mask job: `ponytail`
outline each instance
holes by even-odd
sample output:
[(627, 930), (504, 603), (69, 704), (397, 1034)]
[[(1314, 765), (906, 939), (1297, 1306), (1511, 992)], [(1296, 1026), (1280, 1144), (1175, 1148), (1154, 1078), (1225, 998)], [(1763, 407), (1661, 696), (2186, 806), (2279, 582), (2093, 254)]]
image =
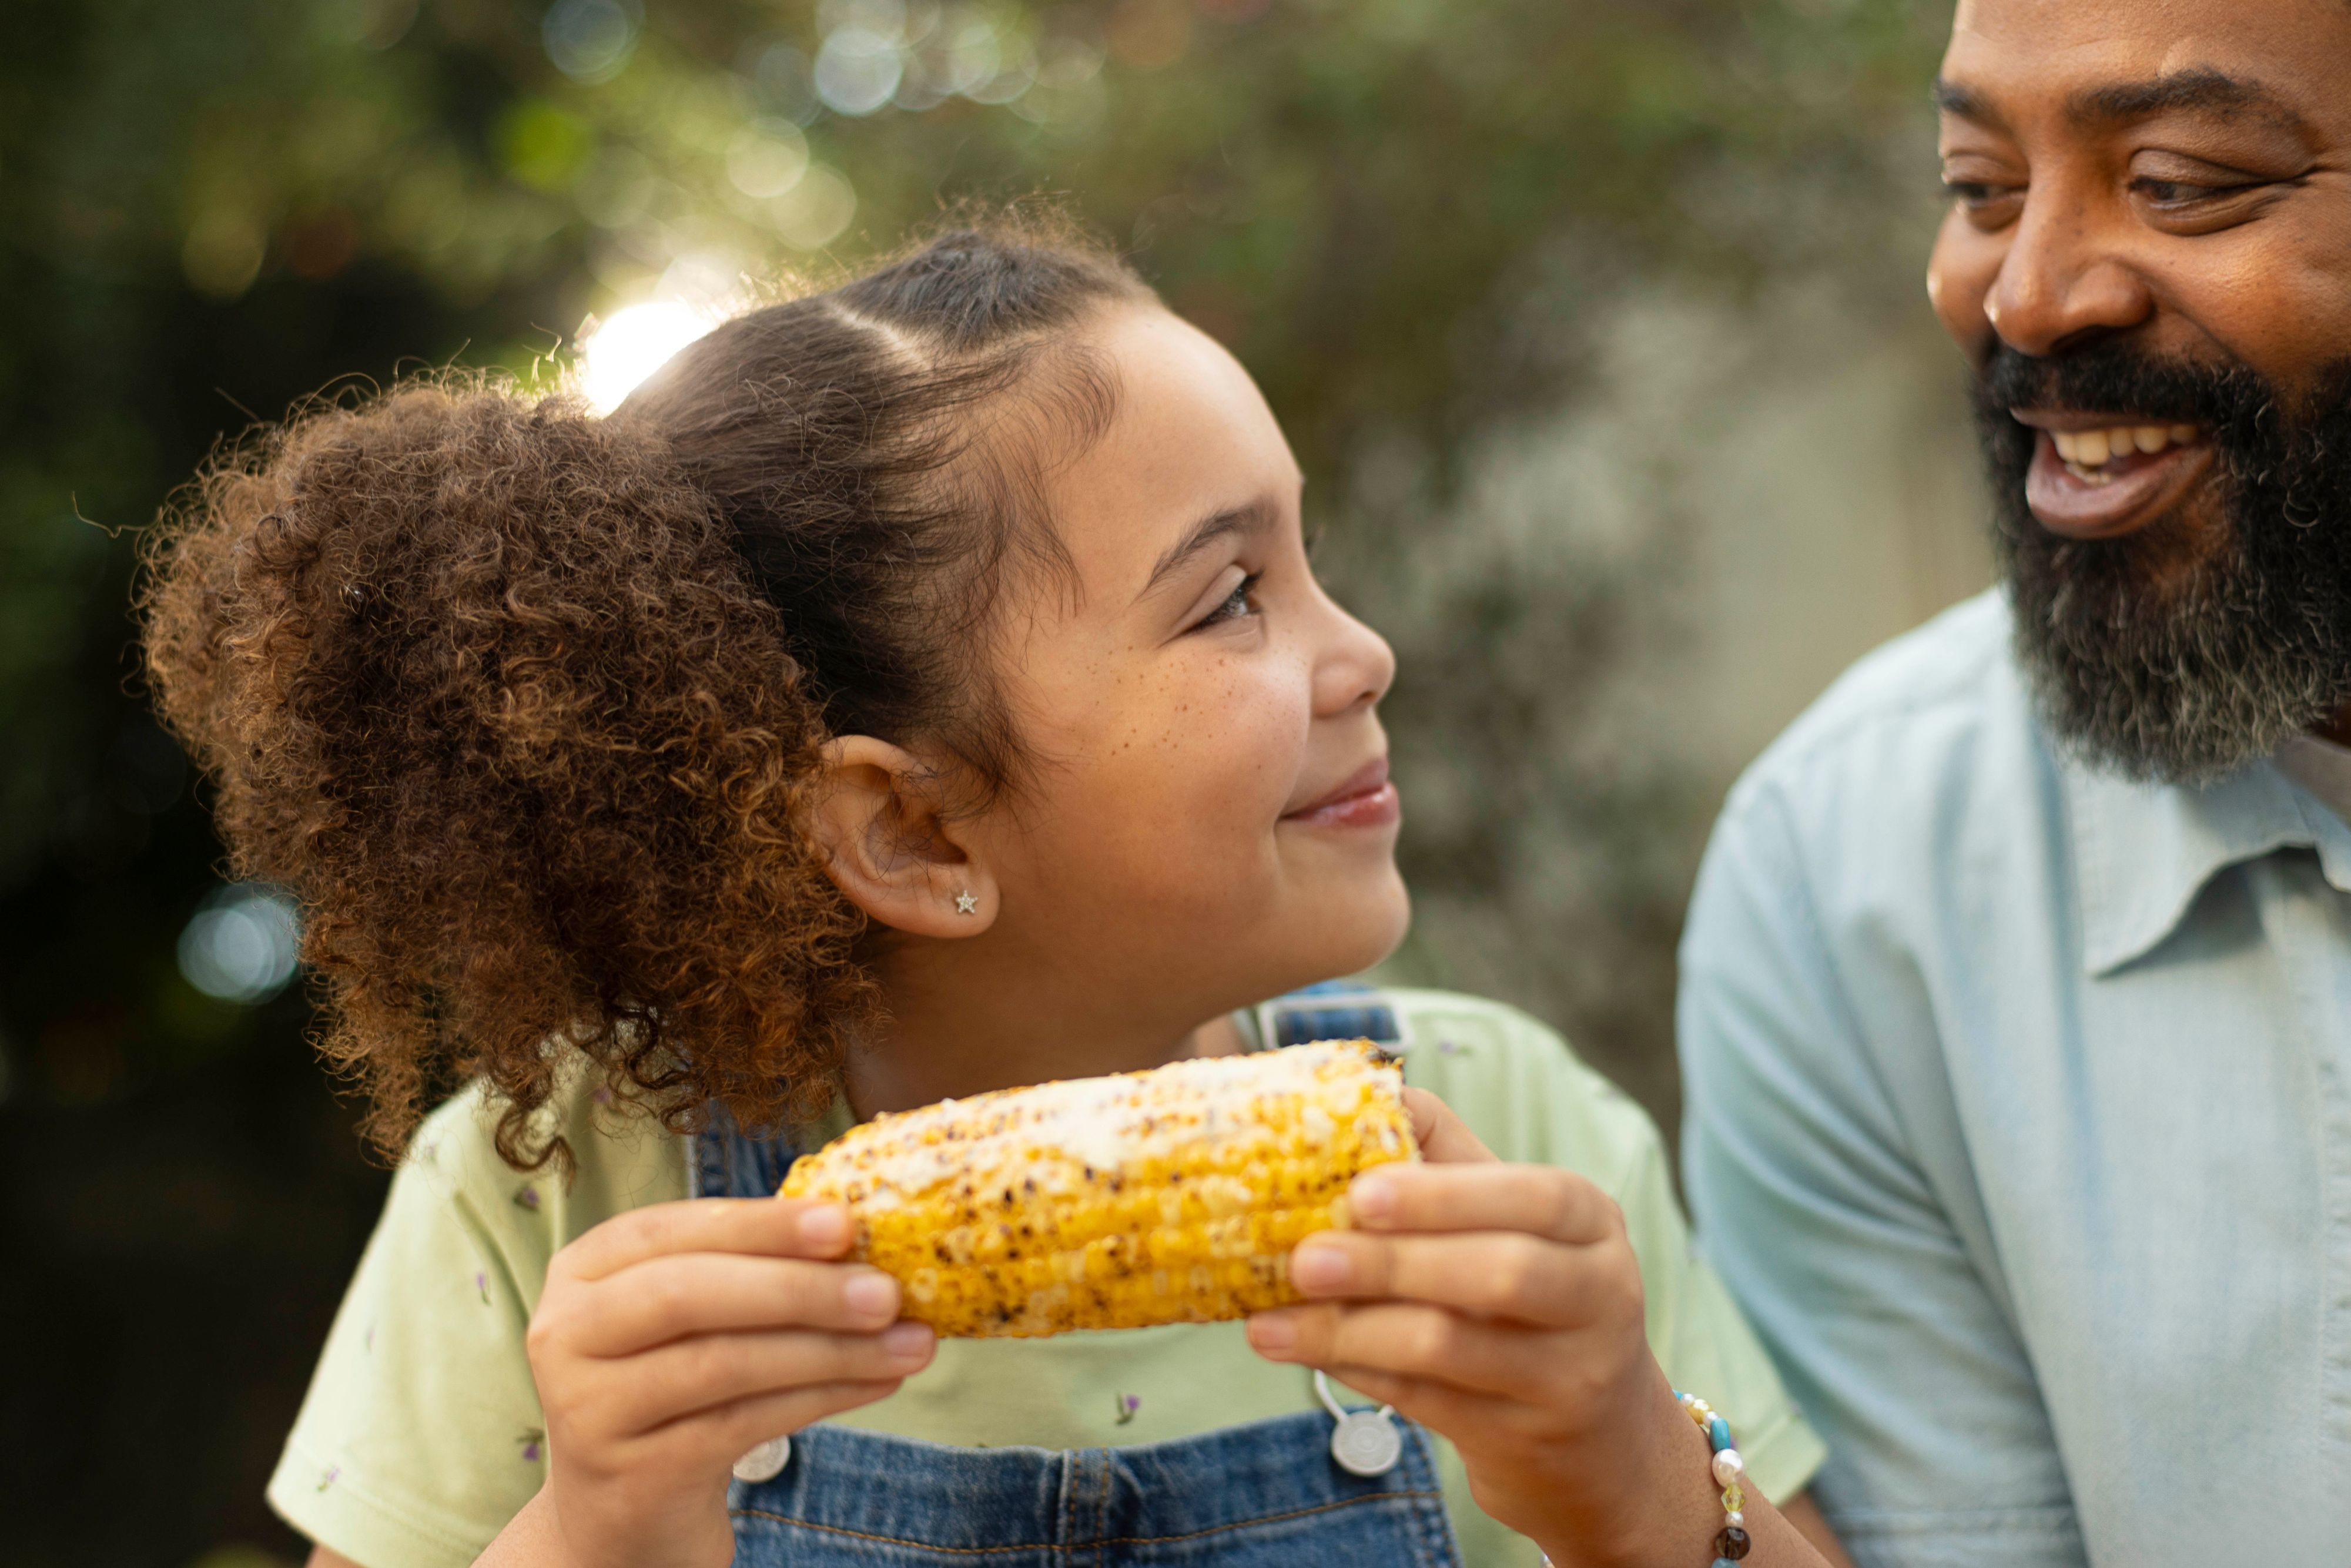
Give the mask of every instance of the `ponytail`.
[[(810, 857), (792, 819), (824, 731), (774, 607), (750, 587), (710, 510), (656, 438), (608, 426), (561, 398), (532, 403), (495, 382), (408, 385), (363, 408), (314, 413), (214, 465), (150, 548), (145, 653), (162, 714), (200, 759), (236, 873), (288, 886), (309, 912), (303, 955), (327, 1001), (324, 1054), (367, 1085), (371, 1130), (388, 1150), (405, 1141), (429, 1091), (455, 1076), (484, 1075), (507, 1103), (497, 1146), (517, 1166), (544, 1163), (527, 1129), (565, 1063), (545, 1042), (563, 1039), (672, 1113), (715, 1095), (766, 1121), (820, 1102), (869, 986), (849, 958), (858, 919)], [(679, 1051), (690, 1040), (726, 1040), (726, 1051)]]
[(208, 776), (234, 871), (291, 889), (308, 913), (302, 954), (323, 1000), (322, 1051), (367, 1088), (371, 1134), (397, 1152), (431, 1096), (478, 1075), (503, 1103), (497, 1149), (520, 1169), (568, 1153), (534, 1118), (579, 1055), (676, 1131), (691, 1128), (714, 1100), (751, 1127), (811, 1117), (831, 1098), (847, 1042), (875, 1012), (876, 987), (859, 956), (862, 918), (832, 884), (798, 826), (827, 736), (849, 730), (938, 745), (990, 789), (1018, 763), (1008, 723), (972, 649), (1007, 559), (1052, 554), (1026, 455), (978, 432), (1023, 426), (970, 417), (979, 404), (1012, 398), (1051, 402), (1056, 429), (1099, 429), (1113, 395), (1071, 330), (1092, 303), (1150, 297), (1123, 267), (1062, 236), (960, 231), (838, 291), (769, 307), (724, 325), (688, 350), (609, 418), (484, 377), (414, 381), (359, 405), (316, 408), (214, 461), (149, 537), (141, 603), (146, 665), (161, 713)]

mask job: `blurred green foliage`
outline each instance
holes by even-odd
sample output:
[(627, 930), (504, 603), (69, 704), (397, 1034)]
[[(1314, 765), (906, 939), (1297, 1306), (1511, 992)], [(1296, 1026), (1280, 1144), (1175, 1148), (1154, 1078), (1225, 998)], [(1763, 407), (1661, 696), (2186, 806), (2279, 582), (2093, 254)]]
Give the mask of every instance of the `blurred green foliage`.
[(132, 538), (215, 441), (329, 383), (455, 361), (557, 374), (584, 319), (653, 291), (723, 293), (740, 277), (853, 264), (959, 198), (1063, 193), (1259, 375), (1308, 466), (1335, 578), (1416, 653), (1391, 705), (1400, 770), (1430, 794), (1475, 797), (1406, 837), (1407, 871), (1441, 909), (1509, 912), (1540, 872), (1525, 823), (1583, 837), (1607, 933), (1582, 967), (1529, 953), (1522, 990), (1656, 1103), (1671, 1092), (1659, 1053), (1682, 852), (1658, 835), (1705, 804), (1591, 769), (1567, 787), (1541, 766), (1577, 722), (1576, 684), (1608, 663), (1652, 556), (1546, 599), (1495, 559), (1467, 578), (1439, 570), (1476, 434), (1579, 394), (1593, 338), (1634, 287), (1668, 276), (1733, 299), (1794, 275), (1846, 278), (1859, 313), (1907, 303), (1930, 170), (1923, 96), (1947, 14), (1908, 0), (63, 0), (13, 11), (0, 49), (0, 1089), (5, 1343), (57, 1351), (0, 1394), (0, 1504), (11, 1562), (183, 1563), (222, 1540), (285, 1541), (255, 1495), (379, 1191), (302, 1051), (299, 993), (251, 1008), (208, 999), (180, 977), (173, 944), (214, 877), (215, 849), (177, 752), (141, 715), (126, 615)]

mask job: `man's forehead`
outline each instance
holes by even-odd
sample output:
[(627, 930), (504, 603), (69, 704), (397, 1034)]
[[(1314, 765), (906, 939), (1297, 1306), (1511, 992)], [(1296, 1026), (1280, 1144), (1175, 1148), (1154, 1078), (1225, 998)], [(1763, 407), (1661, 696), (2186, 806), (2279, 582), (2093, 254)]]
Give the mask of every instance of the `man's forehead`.
[(2343, 108), (2351, 61), (2351, 0), (1959, 0), (1938, 92), (1944, 108), (1976, 118), (1997, 120), (2005, 107), (2043, 112), (2061, 106), (2071, 119), (2088, 120), (2139, 118), (2174, 109), (2286, 118)]

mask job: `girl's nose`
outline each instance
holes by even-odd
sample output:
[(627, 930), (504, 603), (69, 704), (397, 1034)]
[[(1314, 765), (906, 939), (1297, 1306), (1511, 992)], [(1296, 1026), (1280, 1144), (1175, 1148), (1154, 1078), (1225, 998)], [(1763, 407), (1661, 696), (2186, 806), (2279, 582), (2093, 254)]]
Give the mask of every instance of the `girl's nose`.
[(1358, 706), (1376, 704), (1391, 686), (1397, 668), (1393, 649), (1376, 632), (1325, 597), (1331, 625), (1327, 642), (1317, 663), (1314, 677), (1314, 711), (1318, 716), (1336, 716)]

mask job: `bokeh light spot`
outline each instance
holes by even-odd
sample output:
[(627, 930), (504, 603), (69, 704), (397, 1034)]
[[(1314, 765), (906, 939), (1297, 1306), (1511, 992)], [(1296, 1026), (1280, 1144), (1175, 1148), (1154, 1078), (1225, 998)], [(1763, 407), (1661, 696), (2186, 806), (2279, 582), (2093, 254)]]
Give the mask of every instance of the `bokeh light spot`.
[(298, 956), (299, 919), (294, 904), (282, 894), (253, 884), (241, 884), (211, 894), (183, 930), (176, 950), (181, 975), (197, 990), (215, 998), (246, 1005), (258, 1004), (278, 995), (293, 978)]
[(809, 164), (808, 143), (797, 126), (786, 120), (761, 120), (744, 129), (728, 145), (725, 160), (729, 181), (747, 196), (762, 199), (782, 195), (799, 183)]
[(644, 19), (641, 0), (558, 0), (546, 14), (542, 28), (543, 42), (550, 60), (567, 76), (584, 83), (600, 83), (619, 75), (632, 53)]
[(942, 53), (945, 66), (940, 85), (946, 92), (966, 93), (983, 88), (997, 77), (1002, 63), (1003, 51), (995, 27), (983, 16), (967, 16), (946, 28)]
[(511, 106), (500, 118), (495, 138), (499, 159), (508, 173), (523, 184), (540, 191), (558, 191), (572, 183), (595, 148), (595, 134), (584, 120), (542, 99), (525, 99)]
[(829, 245), (849, 228), (857, 209), (856, 193), (847, 176), (825, 164), (811, 165), (793, 189), (770, 204), (770, 223), (780, 238), (797, 249), (816, 250)]
[(190, 284), (200, 292), (215, 298), (229, 299), (242, 295), (255, 280), (265, 256), (265, 239), (259, 225), (241, 213), (217, 209), (200, 217), (186, 235), (182, 250), (183, 270)]
[(1103, 48), (1076, 37), (1061, 35), (1047, 38), (1039, 46), (1038, 83), (1051, 89), (1077, 88), (1093, 80), (1099, 75), (1103, 62)]
[(862, 27), (843, 27), (830, 34), (820, 46), (813, 68), (816, 92), (826, 106), (841, 114), (852, 117), (870, 115), (887, 104), (898, 89), (905, 66), (899, 46), (893, 38)]
[(595, 326), (581, 341), (580, 390), (595, 412), (607, 413), (679, 350), (706, 333), (715, 323), (701, 313), (675, 300), (657, 300), (627, 307)]
[(748, 69), (750, 86), (758, 104), (777, 116), (804, 127), (818, 118), (822, 107), (815, 93), (812, 61), (802, 50), (789, 42), (778, 42), (758, 50)]

